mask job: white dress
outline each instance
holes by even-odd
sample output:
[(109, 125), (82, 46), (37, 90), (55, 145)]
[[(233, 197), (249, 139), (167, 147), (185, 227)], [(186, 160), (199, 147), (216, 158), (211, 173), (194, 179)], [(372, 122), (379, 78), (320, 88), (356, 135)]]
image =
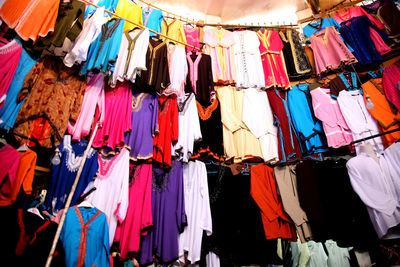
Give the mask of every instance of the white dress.
[(400, 143), (395, 143), (385, 149), (384, 154), (384, 156), (386, 160), (391, 173), (391, 177), (393, 178), (393, 183), (396, 191), (396, 195), (400, 198)]
[(184, 231), (179, 237), (179, 255), (182, 260), (185, 251), (189, 252), (187, 258), (192, 264), (200, 260), (203, 231), (208, 235), (212, 235), (212, 226), (211, 211), (210, 207), (206, 167), (204, 163), (200, 161), (192, 161), (183, 167), (184, 190), (185, 204), (185, 210), (187, 217), (187, 222), (188, 224)]
[(185, 48), (179, 45), (168, 43), (168, 63), (170, 80), (170, 84), (163, 92), (163, 94), (168, 95), (175, 94), (179, 97), (183, 97), (185, 94), (184, 86), (185, 86), (188, 70), (187, 58), (186, 55)]
[(278, 147), (277, 130), (273, 123), (273, 117), (269, 101), (266, 92), (255, 88), (250, 88), (245, 90), (243, 108), (243, 121), (253, 134), (259, 139), (263, 156), (264, 162), (275, 162), (279, 161)]
[(96, 186), (96, 190), (88, 196), (87, 201), (106, 214), (109, 230), (110, 246), (112, 245), (118, 221), (121, 222), (125, 219), (129, 202), (129, 151), (124, 147), (119, 154), (111, 158), (105, 158), (99, 154), (99, 168), (96, 179), (88, 185), (87, 190)]
[[(337, 99), (343, 116), (353, 135), (353, 139), (356, 140), (371, 136), (372, 135), (379, 134), (379, 130), (376, 122), (368, 111), (365, 105), (364, 99), (359, 90), (351, 91), (341, 90)], [(357, 154), (359, 154), (360, 146), (364, 144), (368, 143), (374, 146), (374, 150), (378, 153), (382, 153), (384, 149), (381, 137), (370, 139), (362, 142), (356, 143), (355, 146)]]
[(83, 26), (82, 30), (72, 45), (69, 51), (64, 58), (63, 62), (67, 67), (71, 67), (76, 63), (74, 62), (80, 63), (86, 61), (88, 50), (90, 45), (98, 36), (101, 32), (101, 28), (103, 24), (107, 22), (107, 18), (105, 16), (104, 7), (101, 7), (96, 9), (96, 10), (91, 17), (85, 20)]
[(347, 167), (351, 183), (354, 190), (366, 206), (372, 223), (379, 238), (393, 238), (400, 237), (400, 235), (392, 234), (387, 235), (389, 229), (399, 224), (400, 222), (400, 196), (396, 194), (396, 188), (393, 182), (393, 178), (391, 175), (389, 165), (384, 156), (378, 156), (379, 163), (372, 157), (365, 153), (360, 153), (359, 155), (349, 160), (346, 165)]
[(308, 267), (328, 267), (328, 266), (327, 262), (328, 258), (323, 248), (322, 243), (313, 241), (308, 241), (307, 244), (310, 254), (310, 259), (308, 265)]
[(235, 76), (236, 86), (239, 88), (245, 88), (254, 87), (261, 88), (265, 87), (265, 80), (259, 47), (260, 43), (257, 35), (255, 32), (246, 30), (247, 31), (237, 31), (233, 32), (235, 43), (233, 47), (235, 67)]
[(188, 162), (191, 157), (193, 153), (194, 143), (198, 141), (202, 138), (199, 119), (195, 97), (193, 93), (191, 93), (182, 98), (178, 98), (179, 122), (179, 136), (178, 141), (172, 148), (172, 155), (178, 156), (179, 160), (184, 162)]
[(335, 241), (331, 240), (327, 240), (326, 242), (325, 240), (325, 246), (328, 252), (328, 266), (331, 267), (351, 267), (350, 262), (350, 256), (349, 252), (352, 248), (343, 248), (339, 247)]
[(135, 82), (136, 76), (142, 70), (146, 70), (146, 55), (149, 43), (149, 33), (148, 29), (141, 29), (143, 30), (127, 32), (123, 34), (119, 51), (118, 56), (112, 77), (111, 86), (114, 87), (118, 81), (131, 80), (129, 81)]

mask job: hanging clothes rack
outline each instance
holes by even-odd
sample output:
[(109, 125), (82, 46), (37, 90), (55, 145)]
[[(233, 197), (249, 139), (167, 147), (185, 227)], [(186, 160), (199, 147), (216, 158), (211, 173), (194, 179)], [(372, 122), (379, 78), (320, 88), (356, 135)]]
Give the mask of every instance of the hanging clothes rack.
[[(160, 36), (170, 40), (175, 43), (178, 43), (195, 49), (201, 51), (201, 49), (199, 48), (184, 42), (179, 41), (151, 29), (142, 25), (136, 23), (132, 21), (120, 16), (115, 13), (108, 10), (103, 10), (106, 12), (116, 17), (123, 19), (125, 19), (125, 21), (130, 23), (140, 28), (144, 29), (148, 29), (149, 31), (154, 33)], [(101, 7), (95, 4), (94, 4), (87, 0), (78, 0), (92, 6), (98, 8)]]
[(371, 139), (382, 136), (388, 134), (395, 132), (400, 131), (400, 128), (396, 128), (398, 129), (395, 129), (385, 132), (374, 135), (372, 135), (368, 137), (356, 140), (350, 143), (350, 145), (361, 142)]
[(290, 28), (295, 29), (299, 28), (297, 24), (276, 25), (263, 25), (250, 23), (250, 25), (248, 24), (225, 24), (217, 23), (219, 24), (211, 23), (204, 23), (204, 26), (218, 27), (219, 26), (223, 28), (241, 28), (245, 29), (254, 28), (270, 28), (279, 29)]

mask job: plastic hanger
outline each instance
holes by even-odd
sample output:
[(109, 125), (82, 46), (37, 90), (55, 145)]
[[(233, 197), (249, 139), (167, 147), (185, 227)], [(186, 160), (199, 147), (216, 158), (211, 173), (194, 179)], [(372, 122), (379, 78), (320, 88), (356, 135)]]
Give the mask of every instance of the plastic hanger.
[(91, 208), (95, 207), (89, 202), (90, 201), (85, 200), (83, 201), (79, 204), (78, 203), (78, 207)]
[(28, 150), (28, 146), (25, 144), (24, 144), (18, 148), (17, 151), (22, 152), (24, 152)]

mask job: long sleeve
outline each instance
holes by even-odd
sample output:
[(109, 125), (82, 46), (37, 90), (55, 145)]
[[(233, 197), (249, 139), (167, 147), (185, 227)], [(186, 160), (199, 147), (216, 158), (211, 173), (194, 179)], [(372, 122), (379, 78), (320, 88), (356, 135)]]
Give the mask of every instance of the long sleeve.
[(179, 137), (179, 116), (178, 111), (176, 98), (175, 97), (172, 99), (167, 100), (171, 102), (169, 104), (169, 108), (171, 108), (172, 109), (170, 115), (171, 113), (171, 126), (172, 130), (171, 141), (174, 142), (178, 141)]
[(221, 112), (221, 118), (223, 125), (229, 129), (229, 131), (234, 132), (240, 129), (241, 127), (242, 122), (238, 119), (235, 116), (232, 112), (229, 101), (233, 101), (233, 96), (229, 95), (235, 93), (230, 91), (235, 89), (228, 86), (229, 87), (222, 87), (218, 89), (217, 90), (217, 95), (220, 102)]
[(154, 96), (154, 102), (153, 100), (151, 104), (152, 108), (152, 121), (151, 123), (152, 135), (153, 139), (157, 134), (158, 136), (159, 131), (158, 122), (158, 101), (157, 96)]
[(121, 167), (121, 173), (122, 179), (121, 188), (119, 196), (118, 205), (114, 213), (117, 217), (119, 222), (123, 222), (126, 216), (129, 203), (129, 151), (125, 150), (125, 151), (120, 153), (125, 153), (124, 158), (120, 159), (124, 161), (122, 166)]

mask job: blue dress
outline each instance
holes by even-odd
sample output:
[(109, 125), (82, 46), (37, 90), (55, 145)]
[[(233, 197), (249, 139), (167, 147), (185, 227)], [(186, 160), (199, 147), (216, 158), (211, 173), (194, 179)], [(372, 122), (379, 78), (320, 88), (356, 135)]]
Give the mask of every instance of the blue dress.
[[(25, 100), (26, 96), (22, 101), (18, 103), (17, 98), (19, 93), (22, 88), (25, 78), (29, 72), (37, 62), (39, 59), (33, 58), (29, 55), (25, 49), (22, 49), (20, 59), (15, 73), (11, 83), (7, 92), (7, 95), (4, 106), (0, 110), (0, 118), (2, 121), (0, 127), (9, 130), (14, 127), (15, 122), (21, 107)], [(21, 44), (18, 40), (16, 41)]]
[(327, 145), (323, 130), (321, 121), (316, 119), (312, 109), (311, 98), (308, 88), (308, 84), (301, 84), (293, 87), (288, 93), (288, 104), (294, 128), (295, 128), (298, 134), (300, 146), (304, 155), (308, 155), (327, 151)]
[(106, 217), (106, 215), (95, 207), (91, 208), (79, 207), (75, 206), (68, 209), (65, 221), (60, 236), (65, 252), (65, 259), (66, 267), (85, 266), (97, 266), (106, 267), (110, 266), (109, 240), (108, 233), (109, 232)]
[[(53, 212), (57, 212), (63, 208), (64, 208), (67, 197), (71, 189), (81, 163), (85, 151), (88, 144), (86, 141), (81, 141), (77, 143), (71, 143), (71, 135), (65, 135), (62, 142), (59, 147), (61, 154), (61, 160), (60, 164), (52, 166), (51, 178), (49, 182), (49, 187), (46, 196), (45, 204), (48, 209)], [(71, 206), (77, 204), (77, 200), (84, 191), (89, 183), (97, 173), (98, 167), (98, 152), (91, 147), (86, 160), (75, 192), (72, 199)]]
[[(144, 8), (142, 9), (143, 19), (143, 25), (148, 28), (157, 32), (161, 33), (161, 23), (164, 17), (163, 16), (162, 11), (154, 8), (152, 8), (148, 10)], [(152, 36), (156, 35), (155, 33), (151, 32), (150, 31), (150, 36)]]
[(122, 38), (125, 20), (123, 19), (113, 19), (102, 25), (101, 32), (94, 42), (90, 45), (87, 57), (87, 60), (84, 64), (81, 70), (80, 74), (84, 75), (91, 71), (97, 72), (101, 72), (107, 75), (111, 74), (113, 72), (119, 51), (120, 46)]

